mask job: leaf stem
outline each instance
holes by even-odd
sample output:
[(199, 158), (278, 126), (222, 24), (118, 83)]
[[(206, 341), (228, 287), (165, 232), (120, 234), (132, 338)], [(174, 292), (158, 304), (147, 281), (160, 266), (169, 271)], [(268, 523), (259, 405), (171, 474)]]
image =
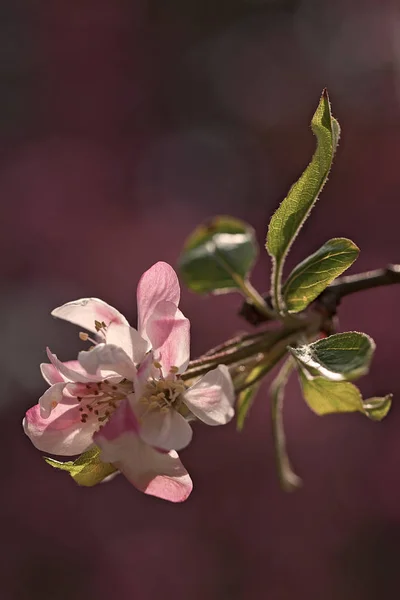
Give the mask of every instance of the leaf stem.
[(244, 296), (248, 298), (258, 310), (262, 314), (269, 320), (276, 320), (277, 314), (271, 309), (270, 309), (265, 300), (262, 296), (253, 286), (249, 280), (245, 280), (240, 277), (236, 276), (235, 281), (240, 288), (244, 295)]
[(262, 296), (252, 285), (248, 279), (245, 279), (235, 271), (220, 251), (216, 243), (212, 241), (212, 245), (214, 252), (216, 258), (219, 262), (227, 271), (235, 282), (246, 298), (251, 301), (260, 313), (269, 320), (275, 320), (276, 316), (275, 311), (271, 310)]
[(286, 448), (286, 441), (283, 423), (283, 409), (284, 389), (294, 366), (293, 359), (289, 357), (280, 370), (273, 382), (270, 389), (271, 399), (272, 433), (273, 433), (278, 474), (281, 486), (286, 491), (293, 491), (302, 485), (301, 479), (294, 473), (290, 463)]
[[(216, 354), (247, 342), (250, 342), (262, 338), (266, 333), (265, 329), (264, 331), (259, 331), (253, 334), (247, 334), (239, 335), (226, 341), (207, 351), (204, 355), (204, 357), (211, 357)], [(195, 365), (196, 360), (191, 361), (191, 365)]]
[(283, 314), (282, 300), (282, 294), (281, 290), (282, 286), (282, 263), (278, 263), (273, 257), (272, 285), (273, 304), (278, 314)]

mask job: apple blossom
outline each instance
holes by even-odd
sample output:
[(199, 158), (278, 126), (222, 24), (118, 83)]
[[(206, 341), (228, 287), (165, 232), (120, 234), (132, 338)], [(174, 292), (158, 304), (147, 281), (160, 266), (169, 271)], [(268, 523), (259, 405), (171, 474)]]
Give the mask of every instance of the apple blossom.
[(137, 292), (138, 316), (138, 330), (131, 327), (123, 315), (100, 299), (90, 298), (68, 303), (54, 310), (52, 315), (69, 321), (86, 329), (94, 334), (94, 338), (85, 333), (80, 333), (80, 338), (92, 342), (93, 348), (79, 353), (77, 361), (61, 362), (48, 348), (47, 352), (50, 363), (41, 365), (42, 374), (50, 386), (36, 405), (27, 412), (24, 422), (24, 430), (38, 449), (55, 455), (72, 456), (84, 452), (95, 443), (100, 449), (102, 461), (111, 463), (143, 492), (176, 502), (185, 500), (191, 492), (192, 482), (176, 453), (191, 441), (192, 431), (189, 420), (197, 418), (211, 425), (226, 424), (233, 416), (234, 389), (228, 369), (223, 365), (209, 372), (188, 389), (180, 377), (189, 363), (189, 322), (178, 308), (180, 293), (179, 282), (173, 269), (165, 263), (159, 262), (146, 272), (139, 282)]

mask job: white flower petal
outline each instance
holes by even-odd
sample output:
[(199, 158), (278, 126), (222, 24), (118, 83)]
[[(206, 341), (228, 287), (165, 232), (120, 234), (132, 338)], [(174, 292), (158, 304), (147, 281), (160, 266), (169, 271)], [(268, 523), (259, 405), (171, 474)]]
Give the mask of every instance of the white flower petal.
[[(61, 382), (67, 382), (70, 380), (62, 374), (52, 363), (43, 363), (39, 366), (43, 377), (50, 385)], [(75, 374), (80, 373), (85, 376), (87, 375), (77, 360), (75, 360), (62, 362), (64, 370), (66, 368), (72, 370)]]
[(217, 368), (209, 372), (184, 393), (184, 402), (193, 414), (205, 423), (209, 425), (220, 425), (225, 424), (231, 420), (234, 415), (234, 410), (233, 406), (235, 397), (233, 383), (228, 368), (224, 365), (219, 365)]
[(89, 351), (81, 351), (78, 356), (79, 362), (88, 373), (94, 375), (100, 372), (101, 374), (96, 380), (103, 379), (118, 374), (132, 381), (135, 377), (136, 371), (134, 364), (123, 349), (112, 344), (99, 344)]
[(66, 320), (87, 330), (96, 333), (95, 321), (104, 322), (107, 327), (112, 323), (130, 325), (125, 317), (117, 310), (100, 299), (94, 298), (83, 298), (78, 300), (67, 303), (53, 310), (51, 314), (55, 317)]
[(49, 348), (46, 348), (47, 354), (49, 359), (53, 365), (61, 374), (67, 382), (83, 382), (83, 383), (100, 381), (102, 377), (98, 377), (82, 371), (81, 366), (78, 371), (69, 367), (68, 363), (64, 363), (58, 359), (56, 355), (52, 353)]
[(106, 329), (106, 343), (115, 345), (121, 347), (126, 353), (133, 363), (137, 364), (142, 361), (147, 351), (149, 345), (147, 341), (143, 339), (135, 329), (126, 325), (113, 323)]
[(193, 433), (190, 425), (183, 416), (173, 409), (164, 412), (155, 409), (146, 414), (140, 421), (140, 427), (139, 434), (142, 439), (151, 446), (165, 450), (179, 450), (185, 447), (190, 443)]
[(56, 383), (46, 390), (39, 400), (40, 410), (41, 417), (45, 419), (49, 417), (53, 409), (62, 401), (63, 397), (63, 392), (65, 387), (68, 383), (63, 382), (59, 383)]

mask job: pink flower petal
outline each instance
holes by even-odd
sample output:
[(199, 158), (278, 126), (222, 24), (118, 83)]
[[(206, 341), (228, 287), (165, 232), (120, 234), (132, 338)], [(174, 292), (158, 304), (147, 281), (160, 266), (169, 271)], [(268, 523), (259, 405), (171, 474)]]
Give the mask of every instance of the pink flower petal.
[(100, 299), (94, 298), (84, 298), (67, 303), (53, 310), (51, 314), (55, 317), (66, 320), (85, 329), (96, 333), (95, 321), (104, 322), (108, 327), (111, 323), (115, 323), (129, 325), (125, 317), (118, 311)]
[(62, 401), (64, 389), (67, 384), (64, 382), (60, 382), (54, 384), (43, 394), (39, 400), (40, 409), (40, 413), (42, 418), (47, 419), (50, 415), (53, 409)]
[(228, 368), (224, 365), (219, 365), (217, 368), (209, 372), (190, 388), (186, 392), (184, 396), (184, 402), (193, 414), (208, 425), (223, 425), (230, 421), (234, 415), (234, 409), (233, 407), (235, 395), (232, 380)]
[(135, 393), (127, 397), (131, 399), (131, 406), (142, 396), (143, 389), (148, 381), (150, 377), (156, 378), (159, 377), (159, 371), (154, 366), (154, 356), (152, 352), (148, 352), (140, 364), (137, 369), (136, 375), (134, 379), (134, 387)]
[(143, 360), (149, 345), (147, 341), (143, 339), (135, 329), (129, 326), (113, 323), (107, 328), (106, 335), (106, 343), (115, 345), (121, 347), (126, 353), (133, 363), (137, 364)]
[(141, 440), (137, 433), (137, 422), (127, 401), (121, 404), (109, 421), (95, 436), (95, 442), (101, 449), (101, 459), (106, 462), (113, 463), (127, 478), (136, 488), (148, 494), (174, 502), (182, 502), (190, 495), (192, 488), (192, 482), (186, 470), (183, 466), (176, 452), (162, 453), (155, 450)]
[(113, 375), (118, 374), (132, 381), (135, 377), (136, 371), (134, 364), (123, 349), (112, 344), (99, 344), (89, 351), (81, 351), (77, 357), (82, 367), (97, 380), (103, 379)]
[(49, 348), (45, 349), (48, 357), (52, 364), (65, 379), (66, 381), (73, 382), (94, 382), (99, 381), (103, 378), (88, 374), (87, 372), (83, 371), (81, 366), (79, 366), (79, 370), (75, 370), (75, 369), (68, 366), (68, 363), (64, 363), (59, 360), (55, 354), (52, 354)]
[(172, 302), (162, 301), (157, 304), (147, 322), (146, 327), (146, 334), (152, 346), (155, 357), (161, 363), (164, 376), (168, 375), (169, 371), (172, 366), (178, 367), (180, 373), (185, 371), (190, 357), (190, 322)]
[(31, 409), (27, 411), (23, 424), (24, 430), (36, 448), (44, 452), (64, 456), (73, 456), (81, 453), (88, 449), (92, 444), (92, 440), (93, 434), (98, 425), (97, 419), (93, 419), (84, 424), (81, 421), (81, 414), (78, 409), (78, 405), (60, 404), (53, 410), (49, 418), (45, 419), (41, 416), (41, 409), (39, 404), (35, 405)]
[(138, 330), (143, 338), (147, 321), (153, 312), (157, 304), (162, 301), (166, 301), (171, 302), (177, 306), (180, 299), (180, 291), (179, 282), (176, 273), (170, 265), (164, 262), (158, 262), (143, 274), (138, 284), (137, 291), (138, 323)]
[[(69, 381), (69, 379), (60, 373), (58, 369), (54, 365), (50, 363), (41, 363), (40, 367), (43, 378), (51, 385), (56, 383)], [(63, 362), (64, 367), (65, 367), (79, 373), (85, 374), (83, 369), (77, 360)]]
[(183, 416), (173, 409), (171, 409), (166, 412), (162, 412), (158, 410), (154, 410), (145, 415), (140, 421), (140, 429), (139, 434), (142, 440), (151, 446), (164, 450), (179, 450), (184, 448), (190, 443), (193, 433), (190, 425)]

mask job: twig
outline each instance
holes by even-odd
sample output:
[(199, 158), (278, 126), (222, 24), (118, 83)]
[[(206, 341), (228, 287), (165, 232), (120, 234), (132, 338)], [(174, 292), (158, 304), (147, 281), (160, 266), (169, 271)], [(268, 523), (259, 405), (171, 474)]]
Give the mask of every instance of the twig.
[(223, 352), (212, 357), (208, 356), (200, 358), (193, 362), (189, 363), (188, 369), (181, 376), (184, 381), (189, 380), (204, 374), (219, 364), (232, 365), (255, 356), (260, 353), (278, 352), (294, 341), (297, 337), (299, 333), (299, 327), (289, 329), (284, 327), (278, 330), (265, 332), (263, 336), (248, 344), (237, 348), (233, 351)]
[(339, 305), (342, 298), (354, 293), (367, 290), (378, 287), (400, 283), (400, 265), (388, 265), (386, 268), (343, 277), (337, 279), (315, 300), (335, 314), (337, 306)]
[[(327, 311), (329, 317), (334, 316), (342, 298), (354, 293), (367, 290), (378, 287), (400, 283), (400, 265), (389, 264), (386, 268), (338, 278), (323, 291), (314, 302), (314, 306), (319, 306)], [(259, 312), (254, 304), (245, 301), (240, 311), (239, 315), (244, 317), (248, 322), (254, 325), (258, 325), (268, 320)], [(268, 305), (270, 301), (268, 296), (263, 296)]]

